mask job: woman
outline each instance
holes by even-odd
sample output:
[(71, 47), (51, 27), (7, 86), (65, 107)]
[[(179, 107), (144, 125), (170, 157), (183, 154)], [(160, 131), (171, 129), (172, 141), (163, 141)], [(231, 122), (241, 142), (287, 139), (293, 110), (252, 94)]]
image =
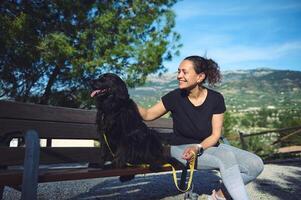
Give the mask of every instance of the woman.
[[(223, 184), (231, 196), (235, 200), (242, 200), (249, 199), (244, 185), (255, 179), (263, 171), (263, 161), (257, 156), (249, 152), (224, 144), (219, 144), (222, 129), (225, 109), (226, 110), (223, 96), (219, 93), (203, 86), (206, 81), (211, 85), (220, 82), (220, 73), (218, 65), (212, 60), (197, 56), (191, 56), (184, 59), (180, 64), (177, 77), (179, 88), (172, 91), (162, 97), (161, 101), (148, 109), (138, 106), (139, 113), (144, 120), (148, 121), (156, 119), (170, 111), (172, 115), (174, 127), (174, 134), (171, 143), (171, 155), (184, 163), (192, 157), (192, 152), (199, 155), (197, 169), (219, 169)], [(219, 187), (217, 191), (213, 190), (212, 195), (207, 199), (225, 199), (224, 194)]]

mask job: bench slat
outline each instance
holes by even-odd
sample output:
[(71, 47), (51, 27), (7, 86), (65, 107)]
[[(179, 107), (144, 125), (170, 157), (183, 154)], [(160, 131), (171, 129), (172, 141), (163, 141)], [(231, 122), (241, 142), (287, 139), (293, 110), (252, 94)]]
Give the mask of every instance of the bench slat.
[(44, 105), (17, 102), (5, 101), (0, 101), (0, 118), (24, 119), (31, 120), (54, 121), (81, 123), (95, 123), (96, 111), (94, 110), (75, 109), (71, 108), (59, 107)]
[[(23, 133), (30, 129), (33, 129), (37, 131), (40, 139), (91, 139), (98, 140), (98, 136), (96, 124), (85, 124), (71, 123), (57, 122), (35, 121), (22, 120), (4, 119), (0, 119), (0, 137), (5, 135), (8, 133), (12, 133), (16, 131), (19, 131)], [(157, 130), (160, 132), (170, 132), (173, 130), (169, 127), (172, 126), (172, 121), (167, 119), (157, 120), (158, 121), (150, 122), (146, 123), (148, 126)]]
[[(70, 163), (81, 163), (85, 162), (90, 163), (100, 163), (100, 148), (96, 147), (40, 147), (40, 164), (47, 164)], [(0, 165), (5, 166), (19, 165), (23, 164), (25, 152), (25, 147), (0, 147), (0, 151), (2, 155), (10, 155), (8, 156), (0, 156)], [(169, 151), (169, 147), (166, 147), (164, 151)]]
[(22, 120), (4, 119), (0, 119), (0, 136), (4, 135), (4, 134), (16, 131), (26, 132), (27, 130), (32, 129), (36, 130), (38, 133), (40, 138), (63, 139), (97, 139), (98, 137), (96, 128), (96, 124), (87, 124), (69, 123), (57, 122), (35, 121)]
[[(100, 156), (99, 148), (95, 147), (42, 147), (40, 150), (40, 164), (45, 164), (68, 163), (79, 163), (83, 162), (98, 163), (100, 160)], [(25, 147), (0, 147), (0, 151), (2, 155), (10, 155), (8, 156), (0, 156), (0, 165), (21, 165), (24, 161), (24, 157)]]
[(160, 118), (154, 121), (145, 122), (147, 126), (151, 128), (162, 129), (172, 129), (173, 127), (173, 123), (171, 119), (164, 118)]
[[(105, 170), (92, 168), (84, 169), (66, 170), (50, 172), (45, 172), (39, 179), (40, 182), (48, 181), (58, 181), (58, 177), (61, 180), (75, 180), (92, 178), (105, 177), (122, 176), (127, 175), (144, 174), (151, 173), (155, 173), (152, 171), (148, 169), (150, 168), (134, 167), (133, 168), (119, 169), (109, 169)], [(160, 170), (160, 172), (170, 171), (172, 167), (165, 167)]]

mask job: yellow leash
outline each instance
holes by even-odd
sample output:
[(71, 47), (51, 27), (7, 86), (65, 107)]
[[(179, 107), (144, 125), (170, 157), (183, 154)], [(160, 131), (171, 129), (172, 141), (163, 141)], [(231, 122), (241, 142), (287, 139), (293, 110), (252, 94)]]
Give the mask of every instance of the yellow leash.
[(112, 156), (115, 157), (115, 155), (110, 147), (109, 143), (108, 142), (107, 138), (105, 134), (103, 134), (104, 139), (109, 150)]
[[(182, 192), (186, 192), (190, 189), (192, 182), (194, 170), (196, 157), (195, 153), (192, 150), (192, 157), (189, 162), (189, 166), (190, 174), (187, 187), (185, 190), (183, 190), (179, 188), (176, 173), (176, 169), (170, 164), (164, 164), (163, 167), (171, 167), (172, 169), (172, 171), (174, 183), (177, 189)], [(112, 156), (115, 157), (115, 155), (110, 147), (109, 143), (108, 142), (107, 138), (105, 134), (103, 134), (104, 139), (109, 150)], [(136, 166), (140, 167), (147, 168), (150, 166), (149, 164), (133, 165), (129, 163), (127, 163), (127, 166)]]
[(190, 158), (189, 164), (190, 174), (187, 186), (187, 188), (183, 190), (179, 188), (176, 175), (176, 171), (174, 167), (172, 165), (168, 164), (169, 165), (172, 167), (173, 175), (174, 182), (177, 189), (182, 192), (186, 192), (190, 189), (192, 182), (194, 170), (195, 164), (196, 156), (194, 152), (191, 153), (193, 154), (191, 160)]

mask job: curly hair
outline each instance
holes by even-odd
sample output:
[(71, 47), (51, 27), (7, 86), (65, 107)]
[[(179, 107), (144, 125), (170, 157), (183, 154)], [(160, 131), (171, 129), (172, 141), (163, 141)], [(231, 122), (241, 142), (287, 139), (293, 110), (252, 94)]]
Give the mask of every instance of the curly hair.
[(188, 60), (192, 62), (194, 66), (194, 69), (197, 74), (204, 73), (206, 77), (202, 83), (207, 81), (209, 85), (213, 86), (221, 81), (221, 75), (219, 67), (217, 63), (211, 59), (204, 58), (200, 56), (189, 56), (184, 59), (184, 60)]

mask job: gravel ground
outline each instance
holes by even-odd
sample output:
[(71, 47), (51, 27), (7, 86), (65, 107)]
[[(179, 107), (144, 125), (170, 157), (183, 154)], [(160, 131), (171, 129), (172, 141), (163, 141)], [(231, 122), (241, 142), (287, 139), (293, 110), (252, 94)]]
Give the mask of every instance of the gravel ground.
[[(170, 173), (163, 173), (159, 174), (139, 175), (134, 180), (124, 183), (120, 183), (117, 177), (109, 178), (103, 178), (75, 181), (69, 181), (39, 184), (38, 191), (38, 199), (44, 200), (79, 199), (93, 199), (112, 200), (116, 199), (121, 200), (155, 200), (159, 199), (164, 200), (178, 200), (183, 199), (183, 194), (180, 194), (175, 187)], [(251, 200), (276, 200), (280, 199), (291, 200), (295, 200), (300, 199), (301, 193), (301, 160), (295, 162), (272, 164), (266, 164), (263, 173), (253, 182), (247, 185), (247, 190)], [(194, 174), (194, 192), (201, 194), (209, 194), (219, 182), (218, 173), (213, 171), (199, 171)], [(20, 192), (5, 186), (3, 197), (4, 200), (11, 200), (20, 199)]]

